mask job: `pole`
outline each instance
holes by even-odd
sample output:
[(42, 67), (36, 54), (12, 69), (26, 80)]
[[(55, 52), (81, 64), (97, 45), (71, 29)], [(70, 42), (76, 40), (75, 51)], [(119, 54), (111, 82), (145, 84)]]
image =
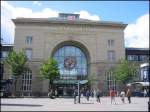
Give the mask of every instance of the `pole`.
[(80, 83), (78, 81), (78, 103), (80, 103)]

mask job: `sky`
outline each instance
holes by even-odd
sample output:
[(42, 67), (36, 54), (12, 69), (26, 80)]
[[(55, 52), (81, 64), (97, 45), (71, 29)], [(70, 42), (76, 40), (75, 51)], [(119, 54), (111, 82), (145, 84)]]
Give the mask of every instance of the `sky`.
[(76, 13), (80, 14), (80, 18), (81, 18), (98, 21), (107, 21), (122, 22), (126, 24), (128, 24), (124, 31), (125, 45), (127, 47), (132, 47), (149, 48), (149, 2), (147, 1), (1, 1), (1, 36), (3, 39), (2, 43), (7, 44), (13, 44), (14, 41), (15, 27), (12, 21), (10, 20), (18, 17), (37, 18), (44, 18), (57, 17), (59, 12), (60, 13)]

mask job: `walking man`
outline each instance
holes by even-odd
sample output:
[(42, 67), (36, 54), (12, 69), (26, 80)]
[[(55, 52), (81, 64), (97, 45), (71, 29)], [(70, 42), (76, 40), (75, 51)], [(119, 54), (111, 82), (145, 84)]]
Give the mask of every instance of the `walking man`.
[(74, 104), (76, 104), (77, 99), (76, 99), (78, 92), (77, 94), (77, 89), (75, 89), (73, 94), (74, 98)]
[(87, 101), (89, 101), (90, 93), (89, 89), (88, 91), (87, 89), (86, 94)]
[(131, 92), (130, 88), (128, 88), (127, 93), (128, 102), (131, 103)]
[(100, 90), (97, 89), (96, 94), (96, 98), (97, 102), (101, 103), (100, 102), (100, 97), (101, 93)]

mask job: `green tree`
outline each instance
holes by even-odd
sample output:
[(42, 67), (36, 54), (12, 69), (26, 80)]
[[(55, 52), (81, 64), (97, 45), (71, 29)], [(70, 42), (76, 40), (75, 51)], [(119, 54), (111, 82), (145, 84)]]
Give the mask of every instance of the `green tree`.
[(118, 65), (113, 71), (113, 75), (116, 80), (120, 81), (124, 84), (125, 84), (130, 81), (137, 76), (138, 72), (138, 67), (136, 63), (134, 62), (130, 62), (126, 60), (120, 60)]
[(11, 70), (11, 71), (13, 78), (14, 81), (13, 86), (13, 95), (15, 95), (16, 91), (16, 87), (17, 81), (19, 77), (20, 76), (24, 73), (27, 68), (27, 63), (26, 65), (27, 60), (25, 55), (23, 51), (19, 51), (18, 53), (15, 51), (13, 51), (9, 53), (7, 59), (6, 57), (5, 63), (8, 64), (8, 65)]
[(42, 64), (40, 70), (40, 74), (41, 74), (43, 78), (48, 79), (49, 79), (49, 90), (52, 90), (53, 92), (53, 81), (59, 77), (60, 73), (59, 72), (58, 65), (57, 61), (53, 58), (49, 58), (47, 62)]

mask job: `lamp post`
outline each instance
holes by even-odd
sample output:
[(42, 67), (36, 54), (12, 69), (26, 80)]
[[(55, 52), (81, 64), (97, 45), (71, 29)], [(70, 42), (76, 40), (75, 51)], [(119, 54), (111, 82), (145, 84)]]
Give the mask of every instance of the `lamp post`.
[(80, 103), (80, 82), (78, 82), (78, 103)]

